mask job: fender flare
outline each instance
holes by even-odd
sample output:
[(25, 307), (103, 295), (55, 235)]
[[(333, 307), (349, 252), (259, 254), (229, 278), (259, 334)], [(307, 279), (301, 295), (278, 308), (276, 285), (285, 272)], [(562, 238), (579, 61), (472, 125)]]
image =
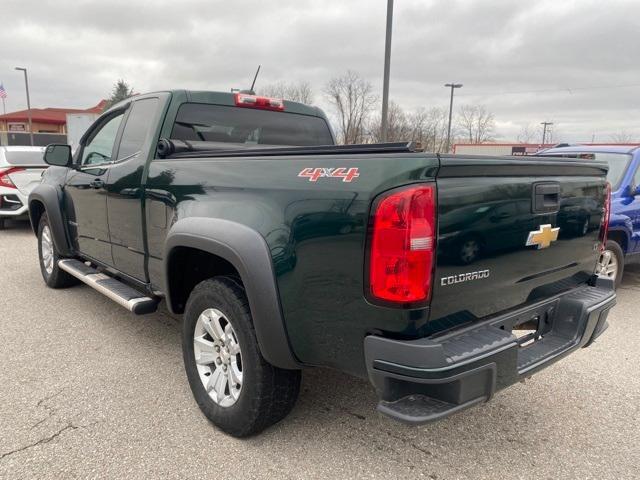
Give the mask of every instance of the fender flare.
[(30, 223), (35, 234), (37, 235), (39, 219), (34, 218), (34, 205), (37, 201), (44, 206), (44, 210), (48, 215), (54, 245), (58, 253), (63, 256), (72, 256), (73, 252), (68, 238), (61, 207), (62, 201), (62, 190), (46, 183), (42, 183), (35, 188), (30, 194), (28, 198), (29, 212)]
[(238, 272), (245, 288), (261, 353), (270, 364), (283, 369), (298, 369), (302, 367), (293, 354), (287, 334), (279, 298), (272, 261), (268, 245), (260, 233), (244, 225), (228, 220), (199, 217), (192, 217), (180, 220), (171, 227), (166, 240), (164, 254), (164, 291), (169, 308), (174, 314), (172, 302), (169, 273), (172, 251), (177, 247), (188, 247), (204, 251), (220, 257), (232, 264)]

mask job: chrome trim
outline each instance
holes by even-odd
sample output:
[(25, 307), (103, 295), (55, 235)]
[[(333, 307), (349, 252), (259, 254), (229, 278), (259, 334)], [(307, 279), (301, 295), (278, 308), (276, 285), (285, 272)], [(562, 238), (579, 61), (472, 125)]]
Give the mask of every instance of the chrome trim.
[(155, 301), (151, 298), (146, 296), (135, 298), (130, 300), (126, 300), (107, 288), (97, 283), (98, 280), (114, 278), (98, 272), (86, 275), (76, 270), (71, 263), (72, 260), (61, 260), (57, 263), (60, 268), (81, 281), (114, 301), (128, 310), (133, 312), (137, 304), (149, 301)]
[(79, 165), (78, 170), (82, 171), (96, 169), (108, 169), (114, 165), (118, 165), (134, 158), (140, 155), (141, 150), (121, 159), (111, 161), (99, 164), (91, 165)]

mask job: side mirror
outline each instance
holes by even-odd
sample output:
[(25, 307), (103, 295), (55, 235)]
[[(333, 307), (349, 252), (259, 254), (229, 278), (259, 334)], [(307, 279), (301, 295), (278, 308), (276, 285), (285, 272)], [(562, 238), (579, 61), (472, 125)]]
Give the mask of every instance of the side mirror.
[(69, 167), (72, 163), (72, 154), (70, 145), (60, 144), (49, 144), (45, 149), (43, 157), (44, 161), (48, 164), (54, 166)]

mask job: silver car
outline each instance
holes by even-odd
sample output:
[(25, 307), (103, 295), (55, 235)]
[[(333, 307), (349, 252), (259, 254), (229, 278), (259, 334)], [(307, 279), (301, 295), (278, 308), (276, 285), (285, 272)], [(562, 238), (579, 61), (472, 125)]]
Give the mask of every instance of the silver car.
[(28, 205), (27, 200), (30, 193), (41, 181), (42, 173), (47, 166), (43, 160), (44, 147), (10, 146), (0, 146), (0, 229), (4, 228), (6, 219), (28, 219)]

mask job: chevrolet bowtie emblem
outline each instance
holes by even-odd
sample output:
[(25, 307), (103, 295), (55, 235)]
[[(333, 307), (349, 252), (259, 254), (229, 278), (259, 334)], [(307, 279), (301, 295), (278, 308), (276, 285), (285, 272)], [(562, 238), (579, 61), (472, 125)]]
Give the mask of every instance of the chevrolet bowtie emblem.
[(533, 231), (529, 233), (526, 243), (527, 246), (537, 246), (538, 249), (548, 248), (552, 242), (557, 240), (560, 228), (558, 227), (554, 228), (549, 224), (539, 226), (539, 230)]

